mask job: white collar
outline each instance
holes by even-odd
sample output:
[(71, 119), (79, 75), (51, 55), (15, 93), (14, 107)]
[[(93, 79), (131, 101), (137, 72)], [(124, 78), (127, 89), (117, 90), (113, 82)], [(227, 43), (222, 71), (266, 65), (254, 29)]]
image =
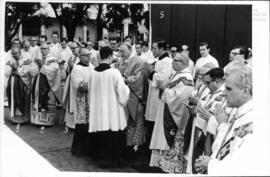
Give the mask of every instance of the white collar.
[(245, 114), (253, 109), (253, 102), (254, 101), (250, 100), (244, 104), (237, 109), (235, 115), (236, 118), (238, 118)]

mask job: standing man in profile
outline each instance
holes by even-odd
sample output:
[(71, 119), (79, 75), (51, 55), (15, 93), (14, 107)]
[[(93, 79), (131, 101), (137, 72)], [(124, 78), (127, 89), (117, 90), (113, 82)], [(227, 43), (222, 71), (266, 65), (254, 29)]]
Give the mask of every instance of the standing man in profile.
[(208, 43), (207, 42), (203, 42), (199, 44), (199, 48), (201, 56), (196, 62), (194, 67), (193, 74), (193, 78), (195, 78), (195, 74), (197, 70), (197, 69), (201, 68), (204, 64), (209, 63), (213, 63), (215, 67), (219, 67), (218, 61), (208, 52), (210, 52), (210, 48)]
[(117, 62), (115, 66), (121, 73), (124, 78), (125, 82), (129, 87), (131, 92), (130, 91), (129, 98), (126, 108), (127, 118), (128, 122), (127, 123), (127, 146), (135, 146), (134, 149), (136, 150), (140, 144), (141, 146), (145, 141), (144, 121), (143, 116), (143, 107), (142, 103), (143, 93), (143, 80), (141, 74), (143, 63), (141, 59), (137, 56), (132, 56), (132, 47), (127, 44), (122, 44), (119, 48), (119, 53), (122, 59)]
[(157, 84), (160, 83), (164, 85), (166, 85), (168, 81), (169, 83), (169, 78), (172, 74), (173, 73), (172, 62), (172, 58), (170, 58), (168, 52), (164, 51), (166, 50), (166, 43), (163, 41), (159, 41), (154, 43), (153, 44), (153, 56), (158, 59), (155, 64), (153, 70), (151, 66), (148, 71), (148, 78), (150, 79), (148, 96), (146, 109), (145, 116), (148, 125), (147, 126), (148, 132), (151, 136), (155, 121), (157, 116), (157, 112), (158, 108), (161, 103), (161, 96), (163, 92), (158, 86)]

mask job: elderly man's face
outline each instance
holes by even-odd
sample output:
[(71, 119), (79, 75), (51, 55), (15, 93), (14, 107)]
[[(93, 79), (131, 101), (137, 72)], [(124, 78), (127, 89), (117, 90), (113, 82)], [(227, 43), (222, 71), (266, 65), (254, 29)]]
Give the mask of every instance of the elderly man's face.
[(15, 48), (11, 50), (12, 57), (16, 60), (20, 60), (19, 59), (21, 55), (20, 49), (19, 51), (18, 48)]
[(87, 49), (82, 49), (80, 53), (80, 58), (79, 56), (80, 60), (81, 61), (84, 63), (89, 63), (91, 58), (91, 54), (89, 50)]
[(176, 71), (182, 71), (185, 67), (183, 64), (184, 61), (183, 60), (181, 57), (176, 56), (173, 60), (172, 64), (172, 68)]
[(125, 60), (131, 55), (131, 50), (125, 45), (121, 45), (119, 48), (119, 53), (121, 57)]
[(225, 89), (223, 93), (223, 94), (227, 99), (228, 100), (227, 105), (230, 107), (239, 107), (241, 104), (243, 99), (242, 97), (244, 90), (245, 89), (241, 88), (237, 85), (237, 76), (236, 74), (232, 74), (228, 76), (225, 81)]
[(49, 53), (49, 47), (47, 46), (41, 46), (41, 50), (42, 56), (47, 56)]
[(25, 44), (24, 46), (24, 50), (27, 51), (29, 51), (30, 45), (29, 44)]

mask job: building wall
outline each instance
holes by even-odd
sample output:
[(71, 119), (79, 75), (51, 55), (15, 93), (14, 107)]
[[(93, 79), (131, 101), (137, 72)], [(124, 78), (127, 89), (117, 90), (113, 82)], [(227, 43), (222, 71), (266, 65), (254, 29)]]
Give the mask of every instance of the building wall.
[(187, 5), (179, 4), (175, 5), (161, 4), (151, 4), (152, 41), (163, 39), (170, 44), (180, 44), (187, 43), (190, 47), (191, 52), (190, 57), (195, 61), (200, 57), (198, 44), (202, 42), (208, 42), (211, 48), (210, 52), (219, 62), (221, 66), (224, 66), (228, 61), (229, 52), (234, 45), (244, 45), (250, 47), (252, 46), (252, 5)]
[[(47, 37), (47, 41), (50, 42), (51, 42), (51, 35), (53, 31), (58, 31), (59, 35), (60, 33), (61, 35), (60, 30), (61, 32), (60, 25), (57, 19), (55, 18), (56, 19), (52, 19), (52, 25), (49, 27), (45, 29), (45, 34)], [(89, 35), (87, 36), (91, 37), (89, 38), (95, 41), (96, 39), (96, 31), (95, 24), (91, 23), (90, 23), (88, 24), (87, 25), (87, 30), (89, 31)], [(81, 39), (83, 39), (83, 26), (77, 26), (76, 29), (75, 33), (75, 37), (77, 40), (80, 36)], [(22, 36), (23, 40), (25, 40), (29, 39), (32, 35), (27, 34)], [(22, 26), (22, 30), (26, 30), (28, 29), (24, 29)], [(35, 36), (37, 36), (36, 34)]]

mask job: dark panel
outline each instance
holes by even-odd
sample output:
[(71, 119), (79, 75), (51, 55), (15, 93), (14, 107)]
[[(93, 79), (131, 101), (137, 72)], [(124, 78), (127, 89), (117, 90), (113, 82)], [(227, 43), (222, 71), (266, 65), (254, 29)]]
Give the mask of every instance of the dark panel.
[(200, 42), (208, 42), (211, 48), (210, 53), (213, 56), (217, 59), (220, 65), (224, 62), (223, 57), (223, 49), (225, 22), (225, 5), (198, 5), (197, 20), (197, 57), (200, 57), (199, 52), (198, 46)]
[(171, 32), (170, 34), (171, 28), (171, 5), (165, 4), (152, 4), (151, 7), (151, 14), (152, 32), (152, 41), (160, 40), (160, 39), (164, 40), (168, 43), (170, 43), (170, 38)]
[(252, 6), (250, 5), (229, 5), (231, 6), (227, 6), (226, 25), (225, 31), (224, 52), (224, 58), (226, 58), (228, 63), (229, 60), (228, 57), (229, 53), (233, 46), (238, 45), (243, 45), (251, 47), (252, 43)]
[(172, 8), (172, 35), (171, 44), (176, 44), (181, 45), (184, 43), (188, 44), (190, 47), (190, 58), (195, 61), (196, 57), (195, 53), (196, 45), (196, 31), (195, 33), (196, 25), (196, 5), (181, 5), (177, 4), (179, 5), (173, 5)]
[(33, 18), (27, 18), (23, 20), (22, 25), (22, 34), (25, 35), (34, 36), (38, 36), (40, 33), (40, 29), (41, 23), (40, 18), (36, 17), (31, 17)]

